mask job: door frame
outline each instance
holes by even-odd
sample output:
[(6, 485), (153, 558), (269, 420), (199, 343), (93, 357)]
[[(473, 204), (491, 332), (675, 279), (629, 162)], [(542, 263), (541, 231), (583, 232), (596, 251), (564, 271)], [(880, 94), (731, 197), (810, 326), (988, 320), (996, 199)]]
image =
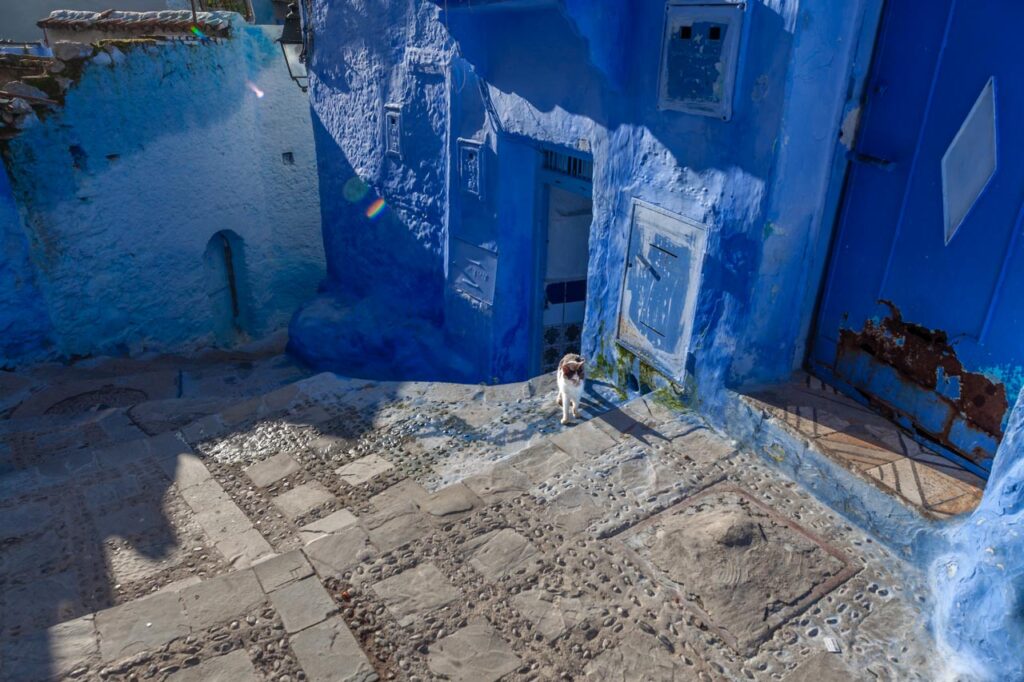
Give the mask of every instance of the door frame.
[[(836, 143), (822, 217), (831, 216), (827, 247), (821, 260), (813, 306), (799, 337), (802, 341), (802, 368), (855, 401), (874, 411), (876, 407), (852, 385), (837, 377), (828, 367), (813, 364), (812, 357), (818, 327), (831, 273), (835, 262), (841, 256), (837, 251), (840, 228), (847, 202), (853, 165), (858, 162), (857, 146), (860, 121), (868, 115), (870, 107), (870, 91), (875, 83), (877, 62), (883, 48), (881, 44), (885, 37), (885, 12), (887, 3), (894, 0), (867, 0), (855, 55), (851, 64), (850, 95), (843, 109), (842, 122), (848, 121), (852, 111), (859, 109), (857, 125), (851, 133), (852, 139), (843, 139), (842, 132)], [(991, 472), (940, 443), (920, 434), (910, 425), (894, 420), (916, 442), (936, 452), (949, 461), (987, 481)], [(873, 158), (862, 162), (871, 163)]]
[[(571, 148), (539, 143), (536, 147), (536, 180), (533, 234), (533, 266), (531, 291), (532, 303), (530, 318), (530, 334), (529, 373), (531, 377), (541, 375), (542, 361), (543, 314), (546, 294), (543, 278), (546, 272), (547, 258), (548, 213), (551, 186), (589, 199), (593, 211), (593, 183), (554, 172), (543, 167), (543, 152), (547, 150), (593, 161), (590, 155)], [(590, 240), (593, 224), (593, 219), (588, 233), (587, 258), (589, 271), (590, 253)], [(584, 327), (586, 323), (585, 312)]]

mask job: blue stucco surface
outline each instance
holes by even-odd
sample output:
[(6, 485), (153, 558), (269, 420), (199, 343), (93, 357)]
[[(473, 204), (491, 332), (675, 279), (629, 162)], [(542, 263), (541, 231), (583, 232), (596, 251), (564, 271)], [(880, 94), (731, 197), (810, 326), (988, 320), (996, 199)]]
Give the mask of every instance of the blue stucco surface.
[[(284, 329), (296, 308), (314, 294), (325, 270), (320, 225), (313, 145), (307, 99), (290, 80), (275, 39), (280, 29), (248, 26), (237, 21), (233, 38), (217, 41), (180, 41), (151, 45), (130, 43), (97, 51), (90, 59), (65, 68), (74, 78), (61, 103), (5, 144), (3, 157), (11, 183), (0, 186), (0, 207), (8, 249), (0, 259), (5, 277), (2, 289), (18, 296), (0, 311), (0, 328), (16, 328), (2, 343), (3, 364), (21, 364), (35, 359), (180, 350), (211, 345), (227, 346)], [(238, 237), (232, 249), (240, 311), (236, 323), (224, 318), (227, 277), (206, 252), (212, 235), (227, 230)], [(12, 196), (21, 223), (7, 218)]]
[[(349, 0), (314, 0), (310, 23), (316, 35), (311, 77), (328, 276), (319, 296), (292, 321), (292, 350), (316, 366), (368, 375), (497, 382), (529, 375), (538, 206), (544, 197), (536, 159), (539, 148), (568, 150), (594, 160), (587, 308), (582, 350), (596, 370), (624, 387), (648, 380), (679, 383), (685, 399), (719, 427), (727, 428), (849, 518), (887, 542), (920, 568), (946, 552), (960, 559), (955, 577), (936, 581), (936, 633), (977, 671), (1019, 673), (1020, 603), (1019, 518), (1023, 472), (1018, 435), (1008, 434), (978, 515), (947, 533), (878, 491), (866, 493), (848, 472), (742, 413), (730, 388), (783, 381), (803, 362), (835, 215), (880, 11), (877, 0), (844, 3), (765, 1), (747, 3), (731, 121), (657, 109), (664, 1), (646, 0), (598, 4), (581, 0), (498, 3), (443, 12), (443, 3), (387, 1), (373, 7)], [(705, 226), (707, 240), (696, 308), (685, 378), (646, 367), (614, 343), (633, 200), (645, 202)], [(482, 198), (461, 189), (459, 139), (479, 144), (484, 165)], [(384, 153), (383, 115), (387, 104), (401, 109), (402, 158)], [(466, 294), (467, 269), (455, 253), (476, 253), (475, 268), (494, 281), (493, 297)], [(369, 189), (356, 200), (344, 190), (355, 177)], [(365, 213), (378, 197), (388, 206), (375, 221)]]
[(1024, 658), (1021, 647), (1024, 642), (1024, 486), (1024, 396), (1023, 392), (1018, 398), (996, 458), (981, 504), (975, 511), (946, 529), (944, 550), (931, 567), (931, 573), (936, 610), (934, 621), (939, 641), (959, 670), (987, 680), (1024, 680)]
[[(690, 365), (710, 396), (723, 385), (783, 377), (799, 362), (793, 306), (802, 301), (823, 257), (821, 214), (853, 46), (863, 10), (860, 3), (804, 8), (805, 31), (798, 33), (795, 3), (753, 3), (748, 6), (733, 118), (730, 122), (657, 109), (663, 3), (648, 0), (594, 7), (580, 2), (529, 3), (513, 11), (442, 11), (435, 4), (389, 2), (371, 12), (356, 2), (314, 1), (311, 23), (316, 34), (311, 92), (320, 165), (321, 198), (329, 276), (315, 314), (305, 310), (292, 324), (293, 350), (317, 366), (385, 373), (395, 352), (390, 328), (413, 323), (444, 343), (439, 352), (424, 351), (410, 334), (393, 340), (417, 347), (426, 376), (504, 382), (529, 374), (536, 204), (541, 192), (535, 179), (538, 145), (581, 151), (595, 160), (585, 354), (615, 365), (614, 335), (633, 199), (640, 199), (707, 226), (708, 237)], [(483, 250), (495, 264), (494, 300), (486, 303), (461, 293), (447, 255), (456, 239)], [(460, 137), (483, 144), (485, 186), (482, 200), (459, 189), (456, 147)], [(389, 102), (402, 105), (403, 159), (384, 154), (382, 116)], [(345, 200), (344, 184), (357, 175), (373, 189), (360, 203)], [(381, 300), (375, 316), (356, 314), (343, 298)], [(365, 209), (379, 194), (389, 206), (376, 222), (365, 217)], [(792, 191), (772, 180), (785, 171)]]
[(15, 359), (26, 360), (46, 359), (52, 346), (52, 328), (43, 298), (36, 281), (36, 276), (23, 226), (6, 171), (0, 166), (0, 257), (0, 319), (0, 369)]

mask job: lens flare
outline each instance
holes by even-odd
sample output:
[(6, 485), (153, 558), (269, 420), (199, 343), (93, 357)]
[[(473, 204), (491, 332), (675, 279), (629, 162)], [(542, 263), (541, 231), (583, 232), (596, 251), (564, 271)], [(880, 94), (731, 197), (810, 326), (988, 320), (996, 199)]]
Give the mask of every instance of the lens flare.
[(257, 98), (263, 98), (265, 93), (258, 87), (250, 81), (246, 81), (247, 87), (255, 94)]
[(378, 198), (368, 207), (365, 213), (366, 216), (371, 219), (376, 219), (383, 211), (386, 205), (384, 198)]
[(196, 36), (201, 39), (206, 39), (207, 36), (196, 26), (192, 26), (190, 30)]
[(367, 183), (357, 176), (348, 179), (343, 188), (343, 196), (349, 203), (356, 203), (362, 201), (369, 191), (369, 187)]

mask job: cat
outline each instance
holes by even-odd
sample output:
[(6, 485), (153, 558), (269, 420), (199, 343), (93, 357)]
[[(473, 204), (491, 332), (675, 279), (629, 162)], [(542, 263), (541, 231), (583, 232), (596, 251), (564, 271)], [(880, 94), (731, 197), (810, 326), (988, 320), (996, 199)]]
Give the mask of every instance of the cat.
[(557, 385), (558, 389), (557, 402), (562, 408), (562, 424), (569, 424), (570, 403), (573, 417), (579, 418), (578, 407), (584, 384), (585, 372), (585, 359), (579, 355), (574, 353), (569, 353), (560, 361), (556, 374)]

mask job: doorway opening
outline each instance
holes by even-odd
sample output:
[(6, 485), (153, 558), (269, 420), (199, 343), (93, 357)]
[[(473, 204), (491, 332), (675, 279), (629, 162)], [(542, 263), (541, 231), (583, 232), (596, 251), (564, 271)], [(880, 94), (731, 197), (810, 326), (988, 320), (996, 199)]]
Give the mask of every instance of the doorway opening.
[(535, 333), (534, 374), (554, 371), (565, 353), (580, 353), (586, 308), (590, 229), (593, 217), (592, 200), (592, 161), (583, 157), (545, 148), (541, 156), (539, 224), (537, 259), (537, 313), (535, 317)]
[(241, 237), (230, 230), (222, 230), (213, 235), (208, 242), (203, 257), (207, 281), (207, 293), (211, 306), (213, 334), (218, 345), (227, 346), (235, 344), (245, 333), (245, 321), (246, 315), (243, 292), (244, 263), (243, 254), (244, 243)]

